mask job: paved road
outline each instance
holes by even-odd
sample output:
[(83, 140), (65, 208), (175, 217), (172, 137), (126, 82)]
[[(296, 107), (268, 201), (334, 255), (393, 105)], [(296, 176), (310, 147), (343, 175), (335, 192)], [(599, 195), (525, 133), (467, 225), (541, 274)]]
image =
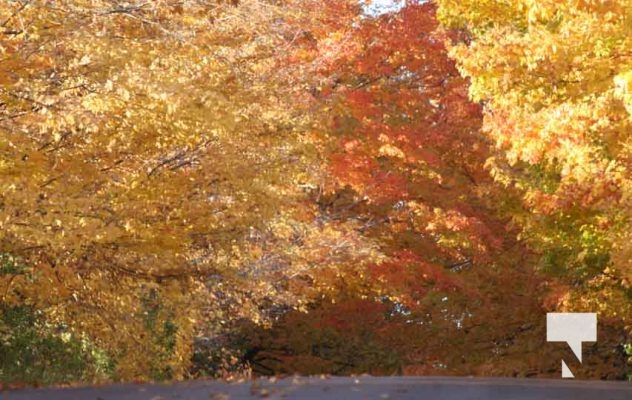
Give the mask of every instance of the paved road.
[(245, 383), (228, 383), (213, 381), (193, 381), (167, 385), (114, 385), (110, 386), (60, 389), (33, 389), (6, 391), (0, 394), (1, 400), (225, 400), (248, 399), (331, 399), (354, 400), (366, 399), (385, 400), (408, 400), (417, 399), (440, 400), (609, 400), (632, 400), (632, 383), (595, 381), (480, 378), (410, 377), (376, 377), (363, 376), (355, 378), (333, 377), (329, 378), (299, 377), (276, 380), (262, 379)]

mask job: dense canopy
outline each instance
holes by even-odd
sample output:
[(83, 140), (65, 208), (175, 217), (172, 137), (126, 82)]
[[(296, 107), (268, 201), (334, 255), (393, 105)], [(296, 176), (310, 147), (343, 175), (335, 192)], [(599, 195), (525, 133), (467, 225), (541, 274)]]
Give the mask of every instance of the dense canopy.
[(561, 357), (569, 361), (569, 349), (546, 341), (546, 312), (582, 311), (599, 313), (599, 337), (581, 363), (569, 364), (578, 378), (626, 379), (632, 376), (632, 260), (631, 232), (632, 7), (628, 1), (408, 1), (381, 15), (366, 2), (351, 0), (163, 0), (159, 1), (63, 0), (14, 0), (0, 7), (0, 384), (159, 379), (287, 373), (466, 374), (514, 376), (559, 376)]

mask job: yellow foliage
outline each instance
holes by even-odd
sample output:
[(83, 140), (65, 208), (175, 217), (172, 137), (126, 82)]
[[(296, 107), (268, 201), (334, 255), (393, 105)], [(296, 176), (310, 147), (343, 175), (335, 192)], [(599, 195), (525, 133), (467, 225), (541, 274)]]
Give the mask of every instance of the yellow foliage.
[[(471, 80), (470, 95), (473, 100), (486, 102), (484, 130), (495, 143), (500, 152), (488, 163), (496, 180), (523, 191), (527, 215), (518, 216), (524, 210), (514, 210), (514, 216), (538, 250), (545, 252), (570, 251), (574, 256), (558, 261), (583, 268), (604, 269), (609, 263), (619, 282), (627, 280), (631, 269), (628, 255), (632, 228), (630, 210), (632, 160), (630, 149), (632, 126), (632, 73), (632, 4), (629, 0), (597, 1), (509, 0), (496, 2), (438, 0), (439, 15), (445, 25), (469, 29), (471, 40), (451, 44), (451, 56), (456, 59), (460, 72)], [(608, 294), (608, 290), (619, 290), (605, 285), (589, 285), (598, 299), (600, 293), (613, 301), (611, 311), (621, 304), (621, 296)], [(588, 226), (596, 235), (588, 237), (575, 230), (582, 225)]]
[[(257, 279), (248, 268), (262, 252), (247, 254), (249, 229), (263, 230), (282, 208), (299, 210), (305, 194), (296, 183), (299, 176), (311, 176), (309, 151), (298, 133), (307, 131), (310, 122), (295, 102), (286, 69), (278, 68), (278, 61), (293, 44), (289, 25), (280, 22), (298, 12), (296, 4), (278, 5), (274, 2), (243, 0), (237, 7), (224, 3), (166, 1), (114, 3), (106, 0), (62, 0), (54, 3), (36, 0), (28, 2), (9, 2), (0, 7), (0, 98), (0, 252), (11, 253), (36, 269), (33, 281), (0, 281), (4, 301), (17, 302), (23, 296), (54, 320), (69, 324), (74, 332), (85, 334), (117, 358), (120, 378), (147, 378), (152, 365), (169, 365), (174, 377), (182, 377), (190, 358), (191, 343), (203, 322), (194, 327), (191, 321), (201, 318), (208, 327), (230, 316), (259, 318), (259, 300), (298, 304), (285, 291), (270, 289), (281, 272), (295, 268), (298, 274), (306, 265), (281, 264), (282, 271)], [(176, 342), (171, 353), (159, 355), (158, 344), (146, 335), (160, 335), (160, 328), (147, 329), (147, 298), (150, 294), (161, 300), (156, 325), (169, 322), (177, 325)], [(221, 280), (206, 281), (217, 274)], [(20, 285), (20, 296), (13, 290)]]

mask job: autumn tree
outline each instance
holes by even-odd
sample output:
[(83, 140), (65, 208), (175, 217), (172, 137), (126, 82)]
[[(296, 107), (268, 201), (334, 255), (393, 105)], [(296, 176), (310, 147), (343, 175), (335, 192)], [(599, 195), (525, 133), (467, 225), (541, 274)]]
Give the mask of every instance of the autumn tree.
[[(45, 1), (11, 2), (0, 10), (0, 187), (0, 250), (28, 268), (29, 273), (0, 276), (4, 304), (28, 304), (44, 312), (49, 322), (103, 349), (116, 361), (118, 378), (183, 377), (190, 360), (195, 337), (211, 335), (229, 320), (242, 317), (259, 321), (272, 306), (297, 306), (309, 295), (299, 290), (312, 263), (288, 263), (286, 258), (305, 259), (309, 247), (281, 246), (294, 240), (305, 215), (301, 203), (314, 168), (306, 113), (293, 105), (298, 101), (293, 87), (285, 86), (289, 75), (279, 67), (280, 54), (285, 54), (302, 39), (288, 22), (302, 15), (297, 5), (251, 0), (236, 2), (194, 1), (124, 2), (68, 0), (53, 3)], [(269, 249), (273, 242), (284, 255)]]
[[(357, 231), (378, 243), (382, 258), (365, 267), (340, 260), (336, 277), (323, 299), (310, 305), (306, 314), (292, 311), (282, 316), (268, 332), (247, 324), (237, 342), (246, 348), (245, 356), (257, 373), (293, 373), (456, 374), (549, 376), (559, 373), (557, 362), (544, 355), (552, 351), (545, 343), (544, 313), (554, 309), (558, 286), (532, 270), (530, 251), (515, 238), (519, 232), (502, 215), (519, 201), (519, 193), (497, 185), (485, 169), (485, 162), (494, 154), (488, 138), (480, 133), (482, 108), (468, 99), (468, 81), (460, 76), (444, 45), (447, 40), (467, 40), (466, 32), (439, 30), (434, 5), (409, 3), (397, 13), (368, 18), (310, 43), (303, 55), (313, 83), (312, 94), (321, 107), (320, 149), (328, 160), (330, 174), (313, 196), (319, 207), (317, 217), (325, 223), (355, 222)], [(620, 377), (625, 363), (619, 358), (614, 369), (607, 362), (595, 372), (584, 370), (586, 376)], [(604, 345), (592, 358), (593, 362), (612, 349)]]
[(447, 26), (467, 28), (471, 35), (468, 39), (452, 41), (451, 56), (455, 58), (462, 74), (471, 80), (470, 98), (485, 105), (483, 130), (497, 148), (487, 165), (497, 181), (522, 193), (522, 201), (507, 212), (522, 231), (521, 235), (541, 257), (539, 264), (542, 270), (561, 276), (572, 289), (560, 300), (566, 309), (591, 311), (622, 318), (629, 324), (630, 308), (630, 173), (630, 71), (632, 60), (629, 49), (632, 9), (629, 1), (525, 1), (487, 2), (439, 0), (439, 17)]

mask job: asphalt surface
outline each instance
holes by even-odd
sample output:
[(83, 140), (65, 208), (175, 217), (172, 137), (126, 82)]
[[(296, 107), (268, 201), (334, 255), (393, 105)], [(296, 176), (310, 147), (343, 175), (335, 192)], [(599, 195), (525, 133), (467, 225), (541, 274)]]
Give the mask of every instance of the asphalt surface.
[(420, 399), (439, 400), (632, 400), (632, 383), (626, 382), (563, 380), (480, 378), (414, 377), (379, 377), (362, 376), (349, 378), (337, 377), (324, 378), (316, 377), (299, 377), (280, 379), (262, 379), (240, 383), (228, 383), (216, 381), (188, 381), (168, 385), (158, 384), (140, 385), (126, 384), (97, 387), (27, 389), (1, 391), (0, 399), (5, 400), (222, 400), (249, 399), (331, 399), (354, 400), (366, 399), (385, 400), (395, 399), (402, 400)]

